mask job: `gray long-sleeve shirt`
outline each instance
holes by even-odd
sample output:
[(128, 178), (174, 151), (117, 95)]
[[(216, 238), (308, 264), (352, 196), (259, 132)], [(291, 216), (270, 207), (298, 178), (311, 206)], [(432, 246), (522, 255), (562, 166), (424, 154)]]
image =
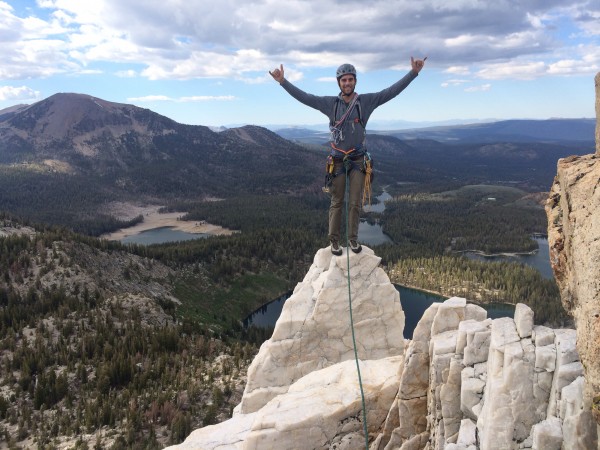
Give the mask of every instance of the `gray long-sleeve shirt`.
[[(418, 73), (411, 70), (403, 78), (387, 88), (375, 93), (360, 94), (359, 98), (362, 124), (358, 121), (359, 115), (356, 107), (351, 111), (342, 128), (343, 139), (335, 145), (342, 150), (349, 150), (363, 144), (365, 137), (365, 127), (371, 115), (376, 108), (397, 96), (417, 77)], [(346, 112), (348, 105), (342, 98), (341, 94), (337, 96), (318, 96), (307, 93), (295, 86), (286, 79), (280, 84), (290, 95), (300, 102), (321, 112), (329, 118), (330, 124), (339, 120)], [(338, 102), (337, 112), (335, 106), (335, 102)]]

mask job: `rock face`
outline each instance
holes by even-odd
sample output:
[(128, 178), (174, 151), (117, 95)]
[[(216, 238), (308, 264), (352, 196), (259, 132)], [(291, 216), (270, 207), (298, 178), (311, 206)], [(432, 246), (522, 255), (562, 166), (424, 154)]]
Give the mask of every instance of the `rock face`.
[(600, 72), (596, 77), (596, 109), (598, 123), (596, 129), (596, 154), (579, 157), (571, 157), (559, 160), (556, 177), (546, 206), (551, 262), (558, 285), (560, 289), (563, 306), (573, 316), (578, 332), (577, 347), (583, 363), (587, 382), (585, 392), (585, 407), (594, 411), (596, 423), (600, 425)]
[[(370, 450), (436, 450), (597, 449), (597, 432), (592, 414), (583, 402), (584, 369), (577, 352), (575, 330), (535, 326), (533, 312), (526, 305), (517, 305), (514, 318), (489, 319), (484, 308), (470, 304), (463, 298), (452, 298), (428, 307), (416, 328), (411, 341), (404, 341), (401, 335), (404, 319), (397, 292), (379, 265), (379, 260), (370, 249), (364, 247), (363, 253), (349, 257), (354, 319), (366, 405)], [(175, 446), (171, 450), (314, 449), (365, 449), (362, 421), (362, 406), (348, 320), (348, 301), (346, 256), (333, 258), (327, 248), (317, 253), (311, 269), (286, 303), (271, 339), (264, 344), (252, 364), (244, 397), (230, 420), (194, 431), (182, 444)]]
[[(329, 249), (321, 249), (316, 255), (312, 266), (302, 282), (298, 284), (292, 295), (286, 302), (271, 338), (264, 343), (248, 370), (248, 381), (240, 407), (240, 412), (249, 413), (260, 409), (270, 400), (279, 394), (287, 392), (290, 385), (311, 372), (354, 358), (354, 354), (348, 304), (348, 274), (346, 257), (333, 257)], [(379, 266), (380, 258), (376, 257), (371, 249), (366, 248), (359, 254), (350, 254), (350, 272), (354, 327), (359, 360), (376, 360), (391, 356), (402, 356), (404, 348), (404, 314), (399, 303), (399, 294), (385, 273)]]
[(406, 350), (398, 395), (379, 436), (370, 448), (380, 450), (444, 449), (448, 450), (549, 449), (555, 448), (592, 449), (597, 448), (597, 435), (591, 412), (583, 408), (583, 368), (575, 348), (576, 330), (554, 330), (533, 324), (533, 313), (526, 305), (517, 305), (514, 318), (486, 319), (486, 311), (459, 298), (452, 298), (441, 304), (434, 304), (424, 313)]

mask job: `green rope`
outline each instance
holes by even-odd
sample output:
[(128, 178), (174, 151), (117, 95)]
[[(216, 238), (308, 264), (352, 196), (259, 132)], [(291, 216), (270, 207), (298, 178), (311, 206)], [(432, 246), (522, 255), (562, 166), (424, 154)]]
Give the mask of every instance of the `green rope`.
[(346, 240), (347, 246), (346, 250), (347, 258), (347, 277), (348, 291), (349, 307), (350, 321), (355, 359), (361, 395), (363, 418), (363, 426), (365, 438), (365, 449), (369, 450), (368, 439), (368, 431), (366, 410), (366, 406), (358, 357), (355, 336), (353, 320), (352, 306), (351, 287), (349, 253), (350, 249), (349, 236), (349, 174), (351, 167), (350, 161), (345, 156), (344, 160), (345, 174), (345, 188), (346, 230)]

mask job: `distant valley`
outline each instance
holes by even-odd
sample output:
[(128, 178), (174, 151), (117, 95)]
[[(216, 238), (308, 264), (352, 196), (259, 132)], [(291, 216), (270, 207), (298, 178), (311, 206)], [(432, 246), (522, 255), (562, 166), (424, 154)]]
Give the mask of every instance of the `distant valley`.
[[(207, 127), (183, 125), (146, 109), (110, 102), (83, 94), (57, 94), (34, 104), (17, 106), (0, 111), (0, 209), (35, 221), (64, 225), (85, 233), (97, 235), (120, 228), (124, 223), (105, 209), (112, 202), (132, 202), (138, 204), (182, 205), (200, 202), (208, 198), (230, 198), (242, 194), (260, 195), (318, 193), (322, 182), (327, 140), (326, 134), (304, 129), (278, 130), (279, 135), (262, 127), (248, 126), (215, 132)], [(402, 183), (426, 183), (457, 179), (467, 183), (495, 183), (515, 185), (529, 191), (544, 191), (549, 188), (558, 158), (574, 154), (588, 154), (593, 147), (593, 124), (591, 120), (556, 120), (547, 121), (512, 121), (372, 133), (368, 137), (368, 147), (375, 160), (375, 183), (380, 186)]]
[[(582, 119), (507, 120), (479, 123), (428, 126), (419, 127), (385, 128), (378, 127), (375, 131), (370, 131), (369, 134), (393, 136), (403, 140), (424, 139), (432, 139), (443, 143), (460, 144), (475, 144), (508, 142), (517, 143), (534, 142), (571, 144), (577, 143), (586, 145), (595, 141), (595, 134), (596, 119), (581, 118)], [(271, 129), (288, 140), (309, 143), (322, 143), (328, 139), (328, 133), (324, 130), (311, 127), (280, 127), (272, 126)]]

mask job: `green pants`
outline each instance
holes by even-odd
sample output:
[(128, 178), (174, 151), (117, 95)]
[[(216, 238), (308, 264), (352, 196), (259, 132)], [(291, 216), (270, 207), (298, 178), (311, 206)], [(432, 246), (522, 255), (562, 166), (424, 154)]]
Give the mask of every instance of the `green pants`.
[[(344, 172), (342, 163), (336, 163), (334, 166), (334, 173), (342, 172), (333, 179), (333, 183), (330, 189), (331, 195), (331, 200), (329, 212), (329, 240), (345, 243), (340, 238), (342, 231), (342, 223), (345, 223), (344, 199), (346, 186), (346, 173)], [(361, 206), (365, 175), (362, 171), (353, 168), (348, 174), (349, 184), (348, 239), (357, 241)]]

